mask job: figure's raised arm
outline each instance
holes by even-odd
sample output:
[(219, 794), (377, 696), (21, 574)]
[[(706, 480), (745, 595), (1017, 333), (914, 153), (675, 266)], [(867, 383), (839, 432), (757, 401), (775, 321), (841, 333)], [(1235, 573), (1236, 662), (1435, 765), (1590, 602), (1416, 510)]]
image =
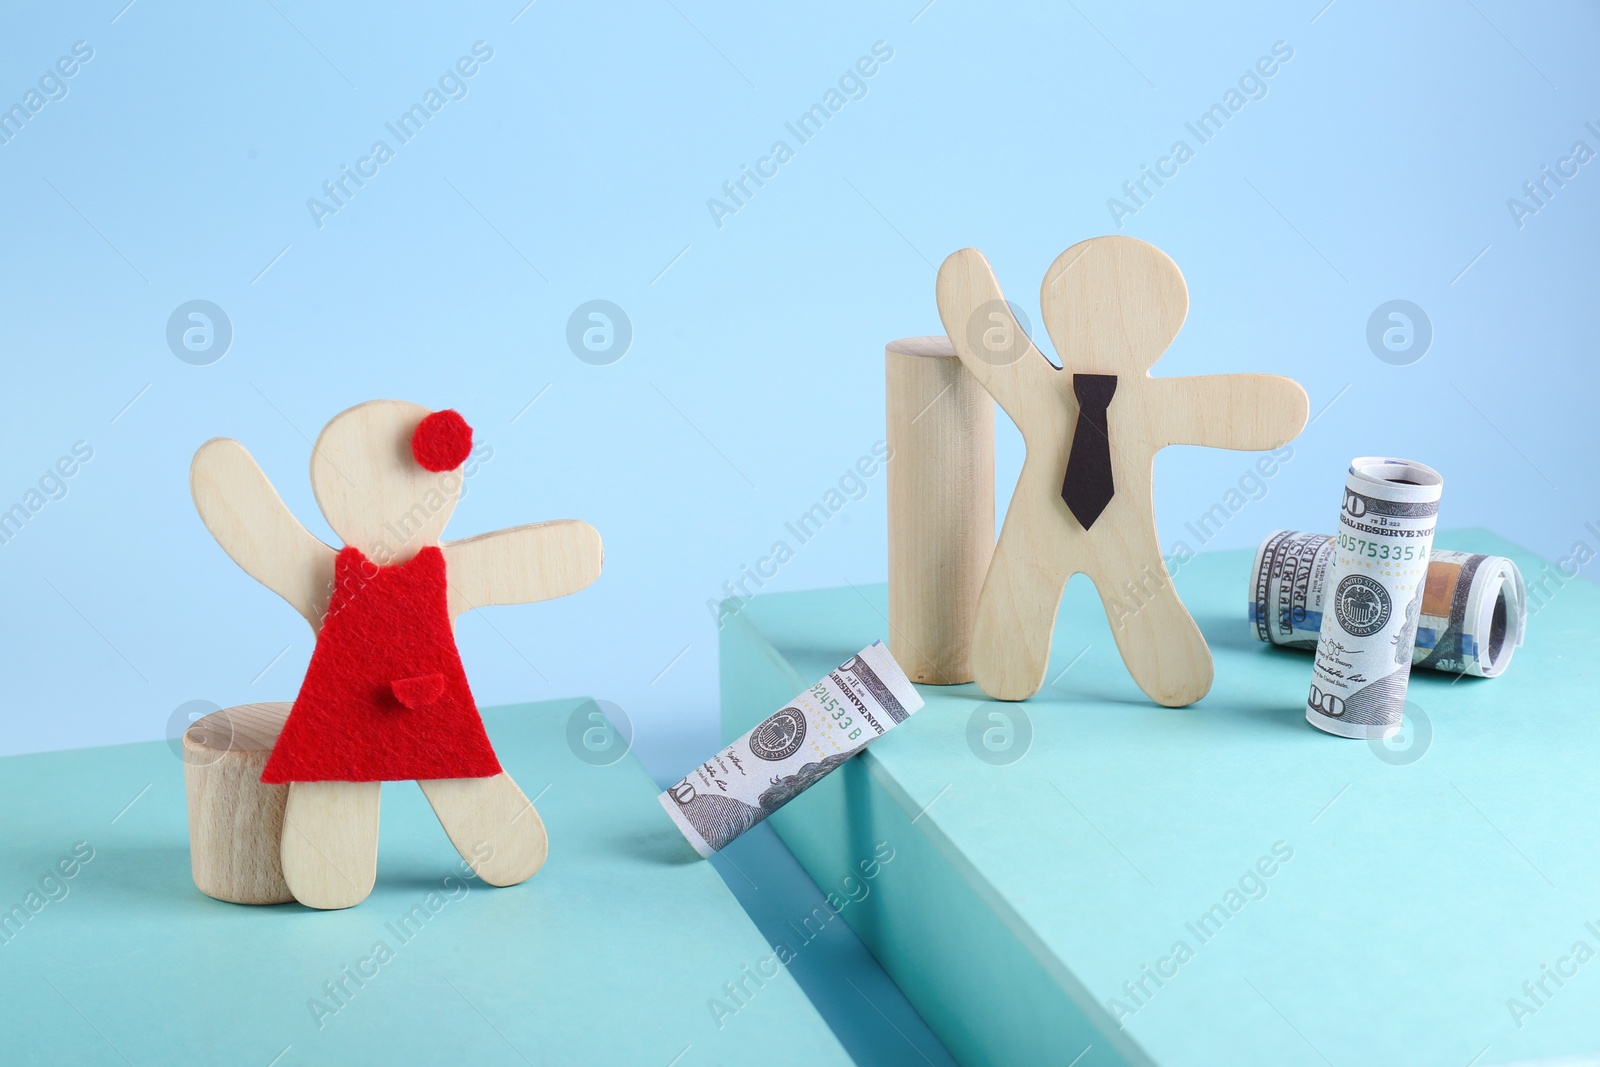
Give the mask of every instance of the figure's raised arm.
[(281, 499), (262, 470), (239, 441), (216, 437), (199, 448), (191, 465), (190, 490), (203, 523), (228, 555), (246, 572), (290, 603), (317, 631), (331, 595), (336, 552), (301, 525)]
[(563, 596), (584, 588), (599, 577), (603, 559), (601, 539), (595, 528), (580, 520), (558, 520), (505, 529), (443, 544), (449, 588), (449, 612), (452, 619), (465, 611), (484, 606), (534, 602)]
[(1055, 366), (1040, 352), (1016, 320), (987, 261), (977, 249), (969, 248), (952, 253), (939, 268), (935, 294), (943, 327), (961, 361), (1019, 426), (1027, 422), (1017, 414), (1054, 386)]
[(1265, 374), (1226, 374), (1204, 376), (1150, 379), (1148, 388), (1159, 403), (1151, 405), (1152, 428), (1161, 445), (1184, 444), (1240, 450), (1263, 450), (1279, 447), (1296, 437), (1306, 424), (1309, 408), (1306, 391), (1291, 378)]

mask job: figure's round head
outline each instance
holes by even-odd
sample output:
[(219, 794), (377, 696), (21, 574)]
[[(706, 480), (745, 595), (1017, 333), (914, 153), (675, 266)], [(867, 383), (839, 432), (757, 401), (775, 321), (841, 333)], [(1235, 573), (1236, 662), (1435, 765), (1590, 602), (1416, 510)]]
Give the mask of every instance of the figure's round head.
[(472, 448), (472, 430), (455, 410), (432, 411), (404, 401), (378, 400), (357, 405), (335, 416), (323, 429), (313, 448), (310, 473), (314, 494), (328, 523), (345, 544), (355, 547), (380, 566), (405, 561), (423, 547), (437, 543), (462, 490), (463, 466)]
[(1063, 252), (1048, 269), (1040, 289), (1043, 320), (1066, 370), (1143, 376), (1167, 349), (1183, 324), (1188, 308), (1187, 290), (1181, 272), (1169, 257), (1147, 242), (1115, 234), (1082, 241)]

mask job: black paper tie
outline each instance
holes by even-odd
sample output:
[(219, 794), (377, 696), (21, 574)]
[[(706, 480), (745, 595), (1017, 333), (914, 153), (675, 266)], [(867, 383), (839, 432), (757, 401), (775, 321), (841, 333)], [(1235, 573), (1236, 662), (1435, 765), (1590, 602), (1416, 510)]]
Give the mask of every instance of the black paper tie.
[(1085, 530), (1090, 529), (1114, 496), (1114, 489), (1107, 418), (1108, 407), (1116, 390), (1117, 375), (1074, 373), (1073, 386), (1079, 409), (1062, 488), (1062, 498)]

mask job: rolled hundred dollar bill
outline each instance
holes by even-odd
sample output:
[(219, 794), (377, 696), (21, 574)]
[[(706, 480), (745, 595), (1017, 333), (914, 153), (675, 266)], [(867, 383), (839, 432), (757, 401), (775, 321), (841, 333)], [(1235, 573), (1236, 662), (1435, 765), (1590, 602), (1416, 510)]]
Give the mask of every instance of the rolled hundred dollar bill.
[(796, 697), (658, 797), (661, 805), (698, 853), (706, 858), (767, 817), (925, 704), (881, 641), (873, 643)]
[(1351, 461), (1332, 562), (1327, 575), (1327, 591), (1306, 710), (1307, 721), (1327, 732), (1350, 738), (1386, 738), (1399, 731), (1424, 595), (1424, 587), (1443, 479), (1428, 466), (1406, 460), (1364, 456)]
[[(1432, 549), (1430, 553), (1412, 659), (1413, 666), (1485, 677), (1501, 675), (1524, 638), (1527, 612), (1526, 582), (1514, 562), (1504, 557)], [(1250, 580), (1249, 622), (1257, 640), (1285, 647), (1314, 650), (1319, 640), (1336, 540), (1330, 535), (1281, 530), (1268, 535), (1258, 548)]]

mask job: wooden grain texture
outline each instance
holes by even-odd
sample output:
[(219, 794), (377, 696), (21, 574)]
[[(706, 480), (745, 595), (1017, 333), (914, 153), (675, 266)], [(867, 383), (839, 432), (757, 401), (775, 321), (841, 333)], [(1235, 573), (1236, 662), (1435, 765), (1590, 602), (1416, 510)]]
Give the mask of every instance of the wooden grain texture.
[[(382, 400), (356, 405), (331, 419), (312, 447), (310, 484), (332, 531), (381, 567), (405, 562), (426, 546), (440, 545), (446, 560), (448, 610), (452, 619), (474, 607), (539, 601), (576, 591), (598, 578), (604, 556), (598, 532), (584, 522), (566, 520), (528, 525), (449, 542), (439, 540), (463, 490), (463, 470), (432, 472), (421, 467), (411, 454), (411, 436), (430, 409), (402, 401)], [(218, 438), (198, 450), (191, 471), (191, 489), (207, 529), (242, 568), (290, 602), (318, 630), (331, 597), (336, 550), (314, 537), (290, 512), (259, 467), (239, 442)], [(297, 899), (313, 908), (342, 908), (360, 902), (374, 885), (379, 820), (379, 783), (319, 782), (289, 785), (280, 847), (283, 876)], [(542, 822), (510, 778), (503, 776), (430, 783), (423, 787), (452, 840), (493, 884), (510, 884), (530, 876), (544, 861), (548, 845)], [(475, 860), (470, 850), (486, 841), (493, 858)]]
[(490, 778), (433, 780), (418, 783), (458, 852), (480, 878), (492, 885), (507, 886), (525, 881), (542, 866), (548, 851), (546, 830), (540, 816), (509, 775), (503, 773)]
[(291, 782), (284, 816), (281, 852), (284, 879), (297, 902), (320, 911), (352, 907), (367, 898), (376, 880), (381, 782)]
[(260, 778), (271, 749), (292, 706), (285, 702), (244, 705), (221, 710), (199, 719), (185, 731), (182, 740), (193, 878), (197, 887), (209, 896), (234, 903), (260, 905), (284, 903), (294, 899), (281, 869), (280, 846), (288, 786), (262, 784)]
[(586, 587), (598, 578), (603, 565), (603, 549), (598, 532), (587, 523), (575, 520), (558, 520), (510, 528), (442, 544), (450, 580), (449, 609), (452, 619), (467, 610), (483, 606), (528, 603), (564, 596)]
[[(1014, 421), (1024, 437), (1026, 455), (979, 602), (973, 637), (973, 670), (979, 686), (999, 700), (1025, 700), (1043, 686), (1056, 614), (1067, 579), (1078, 572), (1089, 575), (1105, 603), (1119, 651), (1134, 680), (1149, 697), (1166, 706), (1188, 705), (1207, 693), (1214, 673), (1207, 643), (1175, 592), (1162, 558), (1154, 521), (1152, 471), (1156, 451), (1173, 443), (1237, 449), (1273, 449), (1293, 438), (1305, 424), (1309, 406), (1303, 388), (1288, 378), (1257, 374), (1157, 379), (1147, 373), (1178, 333), (1188, 310), (1187, 292), (1180, 271), (1163, 252), (1135, 238), (1097, 237), (1069, 248), (1049, 267), (1041, 287), (1042, 319), (1064, 368), (1054, 366), (1016, 324), (990, 266), (975, 248), (953, 253), (940, 268), (936, 291), (941, 318), (960, 359)], [(1084, 530), (1061, 499), (1061, 485), (1078, 413), (1071, 373), (1117, 374), (1119, 383), (1108, 414), (1115, 495), (1091, 530)]]
[(248, 574), (285, 599), (306, 618), (315, 633), (331, 599), (336, 551), (311, 534), (292, 514), (248, 451), (238, 441), (217, 437), (200, 446), (191, 465), (190, 488), (201, 519), (222, 548)]
[(971, 682), (970, 648), (979, 597), (994, 548), (994, 403), (984, 388), (961, 363), (947, 337), (906, 338), (886, 345), (888, 556), (890, 648), (895, 659), (913, 682), (944, 685)]

